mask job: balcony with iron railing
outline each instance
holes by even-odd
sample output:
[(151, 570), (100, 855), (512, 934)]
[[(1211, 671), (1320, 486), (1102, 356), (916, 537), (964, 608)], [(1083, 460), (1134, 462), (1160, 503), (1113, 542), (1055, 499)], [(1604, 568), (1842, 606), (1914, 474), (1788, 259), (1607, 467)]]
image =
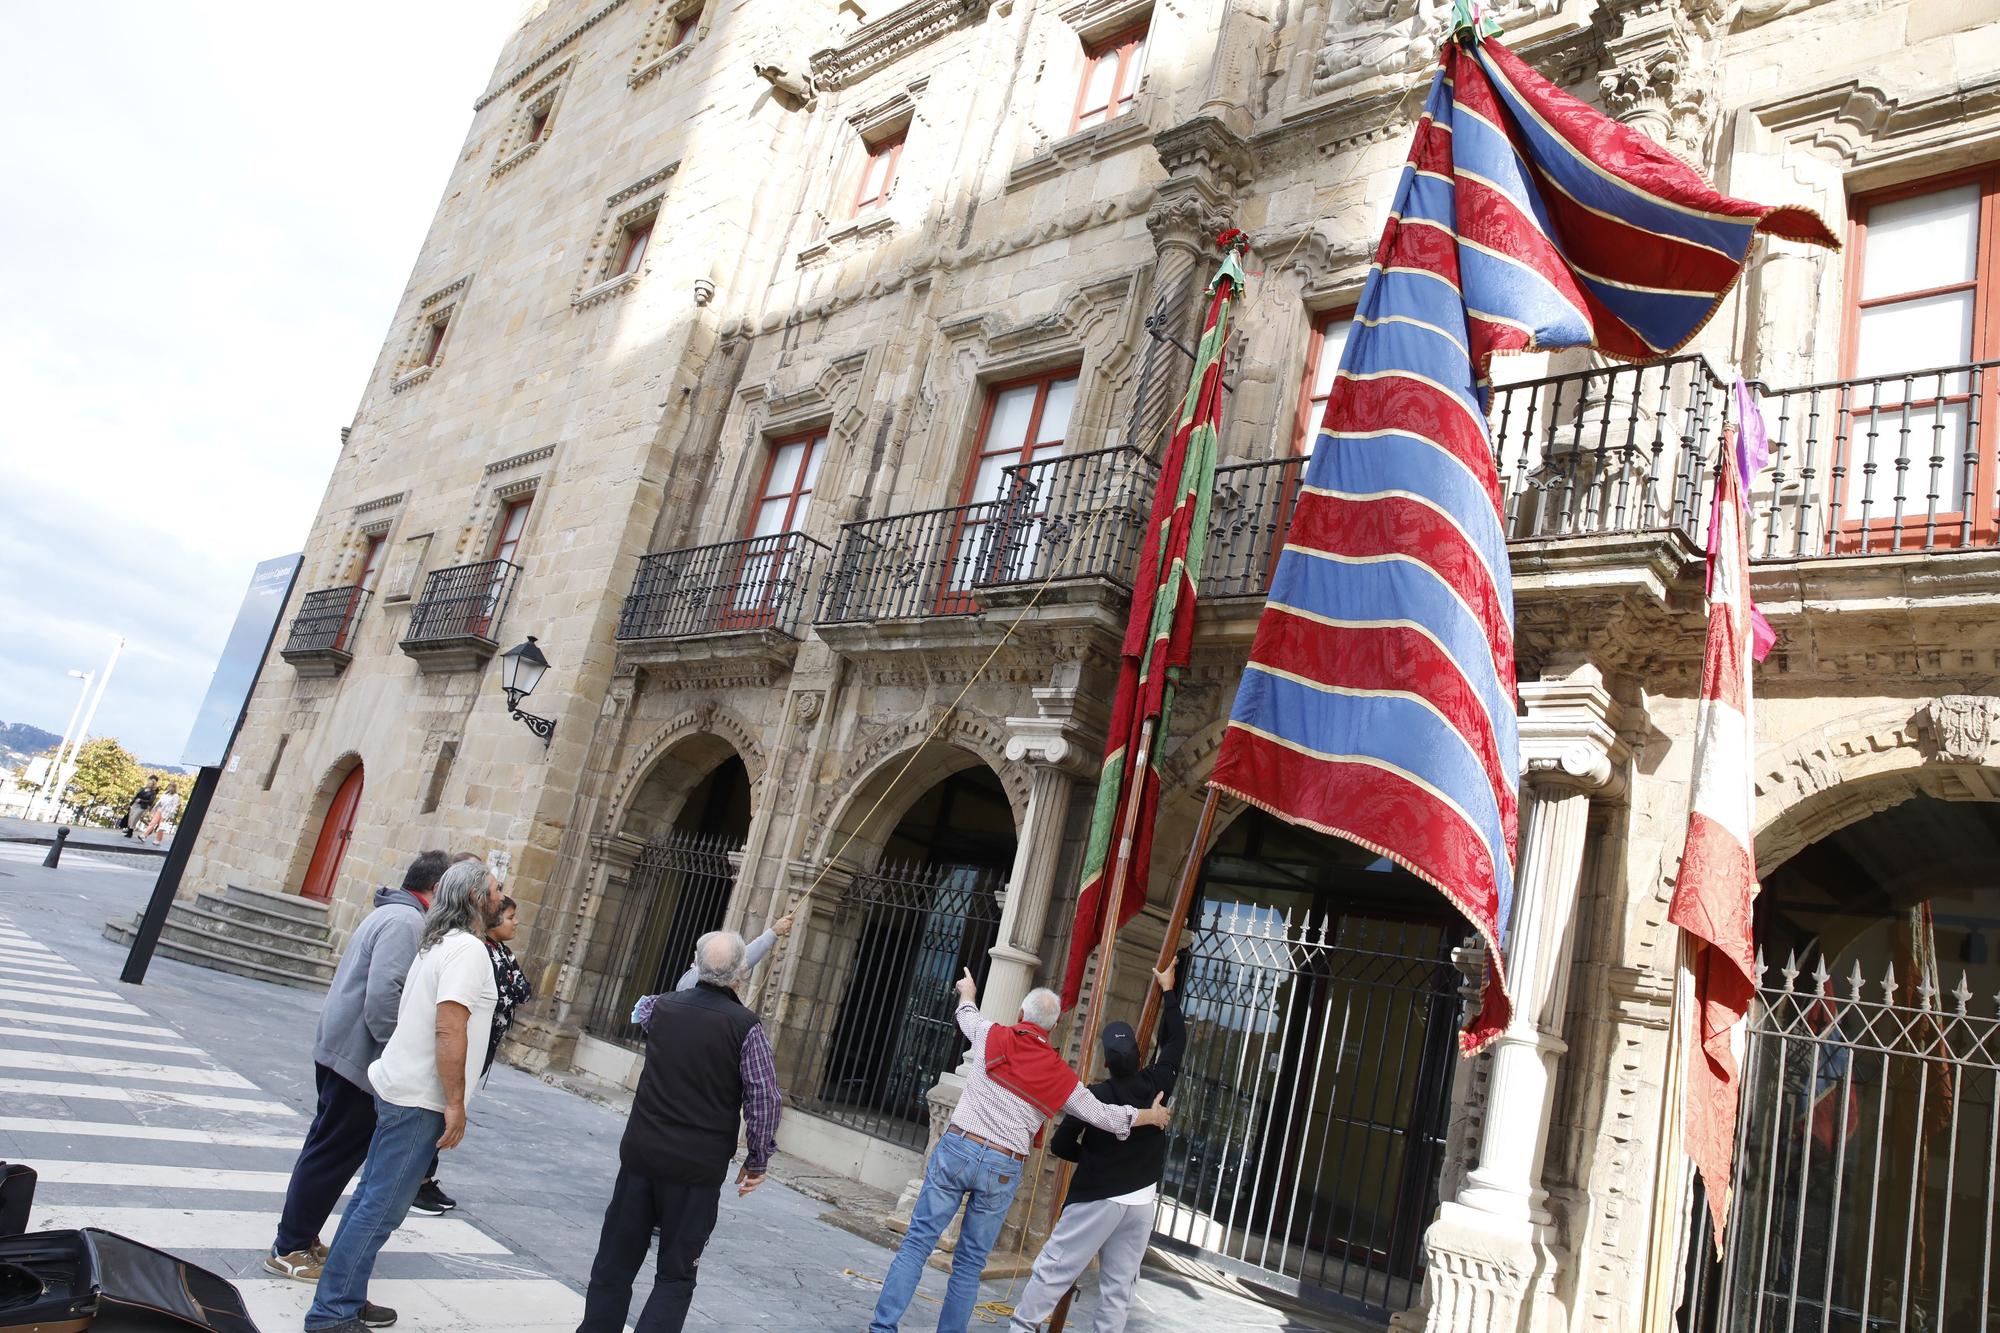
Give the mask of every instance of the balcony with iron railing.
[[(1596, 368), (1497, 387), (1488, 414), (1504, 531), (1515, 546), (1516, 563), (1545, 561), (1551, 551), (1586, 549), (1593, 558), (1622, 538), (1671, 546), (1684, 561), (1700, 552), (1727, 387), (1700, 357), (1681, 357), (1653, 364)], [(1205, 599), (1262, 598), (1267, 590), (1305, 471), (1305, 458), (1290, 456), (1217, 468), (1202, 589)]]
[(1033, 606), (1050, 617), (1101, 621), (1116, 633), (1121, 629), (1157, 471), (1157, 463), (1128, 446), (1034, 460), (1005, 469), (997, 499), (862, 520), (845, 524), (826, 577), (816, 619), (821, 636), (844, 641), (883, 623), (975, 617), (992, 608)]
[(410, 620), (400, 646), (426, 672), (467, 670), (479, 666), (497, 650), (496, 636), (521, 568), (506, 560), (494, 559), (430, 572), (412, 609)]
[(352, 661), (352, 645), (361, 615), (372, 592), (359, 584), (313, 591), (302, 598), (281, 655), (301, 676), (324, 677), (337, 676)]
[(827, 546), (797, 531), (648, 554), (642, 560), (621, 609), (616, 636), (626, 657), (651, 664), (739, 654), (759, 648), (787, 663), (791, 660), (828, 554)]

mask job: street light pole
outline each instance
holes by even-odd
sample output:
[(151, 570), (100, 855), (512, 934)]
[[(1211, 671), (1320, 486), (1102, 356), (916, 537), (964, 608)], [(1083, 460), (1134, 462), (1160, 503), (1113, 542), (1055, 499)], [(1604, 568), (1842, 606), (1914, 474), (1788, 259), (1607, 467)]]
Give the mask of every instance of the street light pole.
[(88, 741), (90, 729), (125, 641), (121, 635), (115, 644), (102, 674), (97, 677), (96, 687), (77, 733), (68, 764), (68, 769), (57, 786), (58, 791), (66, 790), (70, 778), (73, 774), (82, 750)]
[(70, 669), (67, 674), (82, 681), (83, 685), (58, 746), (45, 770), (41, 787), (29, 805), (27, 813), (30, 818), (53, 817), (57, 810), (55, 796), (61, 789), (60, 775), (67, 752), (90, 691), (94, 673)]

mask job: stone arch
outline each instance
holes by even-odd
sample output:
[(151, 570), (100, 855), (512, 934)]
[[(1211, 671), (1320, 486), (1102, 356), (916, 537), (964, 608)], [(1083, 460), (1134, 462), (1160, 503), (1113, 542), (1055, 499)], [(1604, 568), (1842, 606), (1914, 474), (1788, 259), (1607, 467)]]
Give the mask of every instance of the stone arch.
[(766, 767), (764, 754), (754, 732), (734, 713), (711, 703), (687, 710), (665, 723), (640, 747), (612, 790), (600, 831), (609, 835), (624, 826), (643, 785), (653, 780), (660, 764), (674, 758), (701, 769), (688, 781), (678, 794), (683, 798), (704, 773), (733, 754), (742, 759), (754, 797), (758, 790)]
[(319, 832), (335, 796), (348, 775), (358, 768), (368, 771), (362, 755), (358, 751), (350, 750), (343, 753), (324, 769), (315, 788), (311, 803), (303, 819), (295, 826), (292, 849), (287, 861), (283, 879), (278, 887), (284, 892), (295, 892), (305, 876)]
[[(1923, 794), (1949, 801), (2000, 801), (2000, 695), (1946, 695), (1854, 713), (1828, 722), (1759, 753), (1755, 769), (1754, 856), (1760, 876), (1767, 875), (1804, 848), (1847, 825)], [(1677, 839), (1664, 849), (1645, 904), (1638, 967), (1670, 976), (1677, 942), (1665, 916), (1683, 851)]]
[(876, 859), (885, 840), (911, 804), (929, 788), (951, 774), (983, 763), (996, 775), (1005, 791), (1017, 831), (1026, 810), (1029, 782), (1024, 766), (1006, 759), (1006, 737), (1000, 729), (977, 718), (956, 717), (932, 737), (929, 724), (919, 718), (890, 729), (862, 748), (829, 786), (830, 793), (813, 813), (810, 849), (815, 860), (837, 859), (850, 866), (866, 866)]

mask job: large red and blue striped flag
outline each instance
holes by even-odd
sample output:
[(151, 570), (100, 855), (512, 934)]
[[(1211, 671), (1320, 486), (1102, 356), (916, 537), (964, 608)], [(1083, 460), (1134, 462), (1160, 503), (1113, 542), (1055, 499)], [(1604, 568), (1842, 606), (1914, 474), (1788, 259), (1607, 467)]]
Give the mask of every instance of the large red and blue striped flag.
[(1519, 775), (1510, 572), (1486, 413), (1494, 353), (1590, 346), (1615, 359), (1644, 360), (1674, 352), (1700, 329), (1738, 277), (1757, 231), (1833, 246), (1834, 238), (1813, 214), (1726, 198), (1666, 149), (1550, 85), (1502, 45), (1464, 31), (1447, 43), (1353, 322), (1211, 783), (1278, 816), (1361, 844), (1434, 884), (1484, 938), (1492, 971), (1481, 1012), (1460, 1036), (1469, 1054), (1503, 1030), (1511, 1010), (1500, 944), (1512, 901)]

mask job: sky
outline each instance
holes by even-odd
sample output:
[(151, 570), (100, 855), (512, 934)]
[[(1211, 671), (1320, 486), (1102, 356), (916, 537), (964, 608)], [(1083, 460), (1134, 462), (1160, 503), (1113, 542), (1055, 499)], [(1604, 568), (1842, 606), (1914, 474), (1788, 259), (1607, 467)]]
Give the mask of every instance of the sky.
[(9, 133), (0, 137), (0, 612), (0, 719), (61, 732), (79, 696), (70, 668), (100, 671), (118, 638), (126, 640), (90, 734), (116, 736), (142, 760), (175, 765), (255, 564), (300, 549), (455, 157), (504, 40), (526, 8), (525, 0), (352, 0), (339, 4), (101, 2), (13, 6), (9, 13)]

